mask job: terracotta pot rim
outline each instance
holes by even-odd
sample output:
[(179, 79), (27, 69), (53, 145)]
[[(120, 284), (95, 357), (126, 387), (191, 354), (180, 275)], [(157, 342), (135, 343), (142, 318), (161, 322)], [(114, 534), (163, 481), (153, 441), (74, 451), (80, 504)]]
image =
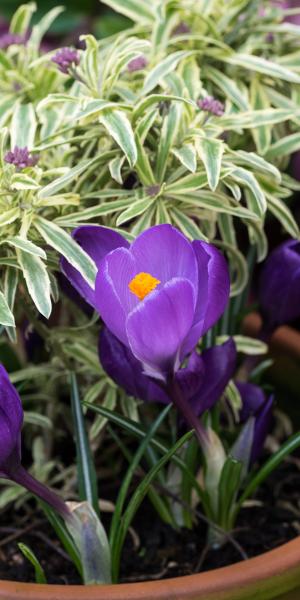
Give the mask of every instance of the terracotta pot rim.
[(153, 600), (157, 599), (170, 600), (233, 600), (243, 598), (253, 598), (251, 590), (255, 593), (258, 589), (263, 590), (266, 595), (258, 597), (269, 598), (274, 598), (274, 595), (268, 595), (268, 591), (276, 589), (279, 594), (294, 589), (300, 584), (300, 535), (299, 537), (275, 549), (244, 561), (239, 562), (229, 566), (197, 574), (163, 580), (100, 586), (65, 585), (43, 585), (0, 580), (0, 598), (7, 600), (16, 599), (23, 600), (60, 600), (64, 598), (71, 600)]

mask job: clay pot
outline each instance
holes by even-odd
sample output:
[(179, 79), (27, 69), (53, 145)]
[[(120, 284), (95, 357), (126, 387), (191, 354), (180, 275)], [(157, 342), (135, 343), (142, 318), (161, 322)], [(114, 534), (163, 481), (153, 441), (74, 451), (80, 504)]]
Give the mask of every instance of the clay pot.
[(159, 581), (103, 586), (70, 586), (42, 585), (0, 581), (0, 600), (7, 600), (300, 600), (300, 537), (283, 546), (254, 558), (223, 568), (199, 574)]

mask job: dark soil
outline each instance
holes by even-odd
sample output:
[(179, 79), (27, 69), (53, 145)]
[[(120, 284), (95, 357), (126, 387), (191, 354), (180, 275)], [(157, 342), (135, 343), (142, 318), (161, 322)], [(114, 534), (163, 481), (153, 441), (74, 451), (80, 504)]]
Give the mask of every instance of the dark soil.
[[(274, 548), (296, 537), (300, 532), (300, 471), (299, 458), (294, 461), (284, 463), (267, 481), (261, 488), (252, 504), (242, 509), (235, 530), (232, 535), (237, 545), (230, 539), (220, 550), (207, 550), (205, 543), (207, 527), (203, 521), (199, 520), (192, 530), (184, 529), (176, 531), (161, 522), (146, 499), (133, 524), (133, 533), (126, 539), (121, 566), (121, 581), (138, 581), (180, 576), (213, 569), (231, 564), (241, 560), (246, 556), (252, 557)], [(42, 516), (35, 513), (19, 514), (6, 512), (0, 520), (0, 579), (23, 581), (34, 581), (33, 568), (20, 552), (17, 542), (23, 542), (33, 550), (43, 566), (49, 583), (70, 584), (81, 583), (75, 568), (63, 551), (52, 530)]]

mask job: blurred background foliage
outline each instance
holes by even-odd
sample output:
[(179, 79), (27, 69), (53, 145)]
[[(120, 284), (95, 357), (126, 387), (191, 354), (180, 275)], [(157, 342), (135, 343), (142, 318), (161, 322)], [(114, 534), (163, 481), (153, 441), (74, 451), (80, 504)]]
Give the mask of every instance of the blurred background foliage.
[[(92, 33), (98, 38), (106, 37), (114, 34), (122, 30), (131, 25), (131, 21), (122, 15), (112, 11), (97, 0), (65, 0), (60, 3), (55, 0), (39, 0), (37, 11), (34, 16), (32, 22), (37, 23), (44, 14), (59, 4), (62, 4), (65, 8), (64, 13), (53, 24), (48, 35), (55, 37), (62, 37), (68, 40), (75, 41), (79, 34)], [(2, 0), (0, 7), (0, 21), (9, 21), (16, 10), (23, 3), (19, 0)]]

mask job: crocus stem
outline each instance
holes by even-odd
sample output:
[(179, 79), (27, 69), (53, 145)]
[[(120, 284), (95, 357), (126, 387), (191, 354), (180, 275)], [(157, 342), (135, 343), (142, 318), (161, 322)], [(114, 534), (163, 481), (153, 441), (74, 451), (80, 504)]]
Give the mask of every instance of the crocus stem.
[(37, 480), (32, 476), (21, 466), (17, 470), (10, 474), (10, 478), (15, 482), (25, 488), (39, 498), (48, 504), (57, 511), (64, 520), (68, 520), (72, 519), (72, 515), (69, 509), (64, 501), (54, 492), (46, 486)]
[(165, 388), (167, 392), (169, 397), (187, 422), (195, 432), (201, 446), (204, 450), (206, 448), (209, 442), (208, 434), (207, 433), (200, 421), (193, 411), (190, 405), (186, 400), (183, 395), (178, 384), (174, 378), (170, 378), (167, 383)]

